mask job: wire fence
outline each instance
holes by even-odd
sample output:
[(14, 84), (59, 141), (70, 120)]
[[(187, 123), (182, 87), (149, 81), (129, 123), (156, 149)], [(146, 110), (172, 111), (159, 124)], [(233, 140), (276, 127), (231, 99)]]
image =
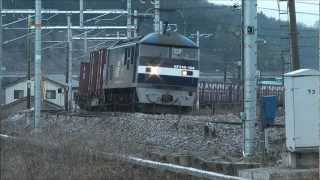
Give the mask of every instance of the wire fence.
[[(234, 83), (211, 82), (207, 81), (203, 81), (199, 82), (199, 97), (200, 105), (204, 106), (209, 105), (216, 104), (214, 105), (225, 104), (239, 104), (243, 102), (244, 88), (242, 84)], [(283, 86), (275, 85), (258, 85), (257, 92), (257, 96), (258, 100), (265, 96), (275, 96), (277, 97), (278, 105), (283, 105), (284, 99), (284, 88)]]

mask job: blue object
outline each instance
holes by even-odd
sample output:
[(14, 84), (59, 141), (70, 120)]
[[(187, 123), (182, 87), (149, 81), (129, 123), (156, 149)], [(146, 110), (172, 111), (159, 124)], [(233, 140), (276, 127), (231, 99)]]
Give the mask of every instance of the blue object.
[(266, 127), (270, 126), (274, 124), (277, 110), (277, 97), (275, 96), (265, 96), (263, 97), (262, 98), (262, 104), (261, 113), (264, 127)]

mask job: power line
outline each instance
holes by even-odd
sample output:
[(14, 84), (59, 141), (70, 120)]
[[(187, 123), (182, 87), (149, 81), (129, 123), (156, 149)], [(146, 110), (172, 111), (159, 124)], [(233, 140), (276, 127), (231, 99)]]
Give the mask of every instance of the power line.
[[(306, 15), (319, 16), (319, 14), (317, 13), (304, 12), (300, 11), (296, 11), (296, 14), (302, 14)], [(279, 9), (271, 8), (262, 7), (258, 7), (258, 9), (268, 10), (272, 11), (276, 11), (279, 12)], [(280, 12), (285, 13), (287, 12), (282, 10), (282, 11)]]

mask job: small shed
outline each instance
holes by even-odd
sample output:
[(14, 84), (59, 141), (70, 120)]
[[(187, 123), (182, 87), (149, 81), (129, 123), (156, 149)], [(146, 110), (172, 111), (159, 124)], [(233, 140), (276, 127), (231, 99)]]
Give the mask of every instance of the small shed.
[[(65, 93), (66, 85), (62, 83), (52, 80), (48, 78), (43, 78), (42, 83), (41, 82), (43, 96), (44, 100), (46, 100), (62, 107), (65, 105)], [(7, 85), (4, 89), (5, 89), (5, 104), (9, 104), (22, 98), (27, 97), (27, 93), (28, 79), (26, 78), (22, 78), (12, 83)], [(34, 96), (34, 81), (33, 77), (30, 81), (31, 92), (31, 96)]]
[(320, 72), (316, 70), (308, 69), (301, 69), (285, 74), (284, 82), (285, 86), (285, 112), (286, 134), (286, 143), (288, 150), (293, 152), (300, 151), (316, 151), (319, 144), (319, 134), (320, 112)]

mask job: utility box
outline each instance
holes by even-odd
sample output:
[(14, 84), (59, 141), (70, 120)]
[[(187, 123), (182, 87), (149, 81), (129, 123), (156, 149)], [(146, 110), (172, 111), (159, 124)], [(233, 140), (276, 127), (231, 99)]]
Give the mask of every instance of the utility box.
[(275, 120), (276, 116), (277, 108), (277, 97), (275, 96), (264, 96), (262, 97), (261, 110), (261, 114), (263, 122), (263, 125), (265, 128), (270, 126), (274, 125)]
[(319, 144), (320, 110), (320, 72), (316, 70), (306, 69), (302, 69), (285, 74), (284, 82), (285, 86), (285, 115), (286, 137), (286, 144), (289, 151), (294, 152), (313, 151), (317, 151), (317, 147)]

